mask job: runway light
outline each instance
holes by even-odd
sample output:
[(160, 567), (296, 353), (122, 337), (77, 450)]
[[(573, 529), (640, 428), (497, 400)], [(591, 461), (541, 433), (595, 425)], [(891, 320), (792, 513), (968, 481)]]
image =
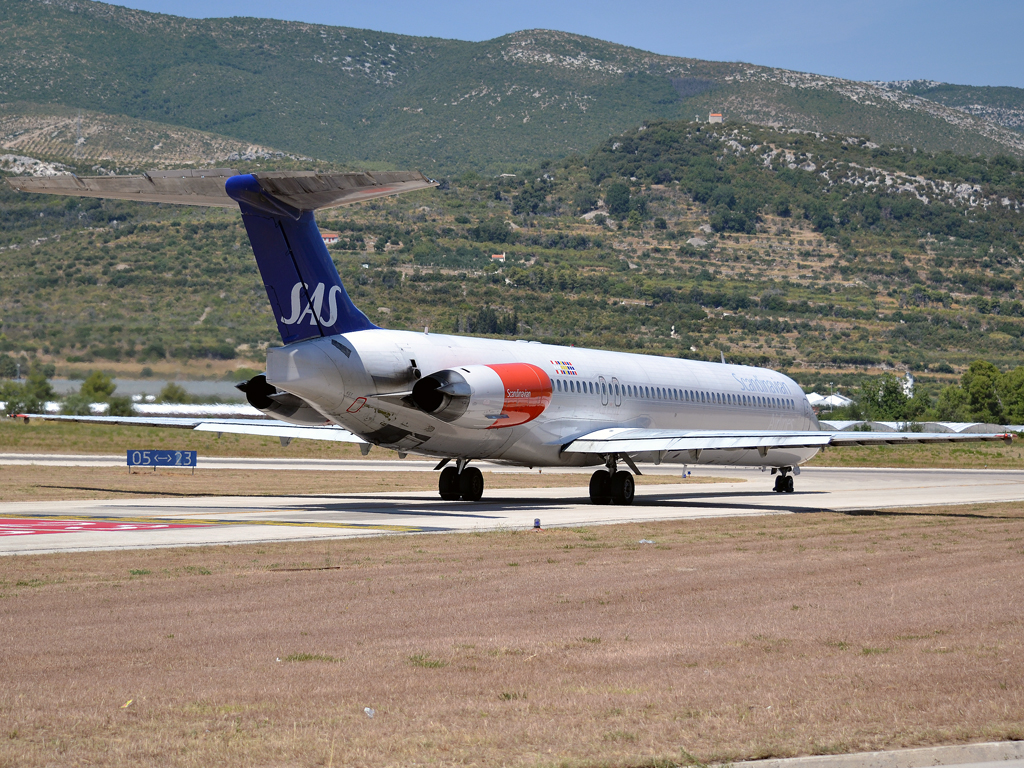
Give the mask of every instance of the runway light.
[(542, 530), (541, 527), (541, 522), (539, 518), (535, 518), (533, 528), (536, 530)]

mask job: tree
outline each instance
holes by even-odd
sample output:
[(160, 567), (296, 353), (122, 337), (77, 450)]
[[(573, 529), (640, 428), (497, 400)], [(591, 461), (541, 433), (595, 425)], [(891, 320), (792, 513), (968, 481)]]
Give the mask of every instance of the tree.
[(893, 373), (885, 373), (880, 380), (871, 384), (866, 387), (867, 398), (865, 403), (866, 409), (872, 419), (883, 421), (895, 421), (907, 419), (908, 399), (903, 388), (902, 382)]
[(109, 404), (110, 406), (108, 415), (113, 416), (132, 416), (134, 412), (131, 398), (127, 396), (110, 397)]
[(969, 397), (962, 387), (955, 385), (949, 385), (942, 390), (939, 396), (937, 406), (937, 414), (940, 421), (965, 422), (969, 420)]
[(72, 394), (65, 398), (61, 405), (61, 413), (65, 415), (82, 415), (86, 416), (91, 414), (90, 405), (93, 400), (80, 394)]
[(611, 216), (619, 218), (625, 217), (630, 212), (630, 192), (629, 188), (626, 184), (619, 182), (614, 182), (607, 189), (605, 195), (606, 208)]
[(29, 396), (39, 401), (45, 401), (54, 397), (54, 393), (52, 387), (47, 379), (46, 372), (43, 368), (37, 365), (33, 365), (25, 384), (26, 391)]
[(961, 385), (968, 397), (968, 412), (971, 419), (981, 422), (998, 424), (1003, 423), (1005, 418), (998, 392), (1001, 374), (993, 364), (983, 360), (973, 361), (961, 377)]
[(116, 388), (111, 377), (105, 374), (101, 371), (93, 371), (85, 380), (80, 389), (79, 394), (84, 397), (89, 399), (93, 402), (105, 401), (112, 395)]
[(1004, 413), (1009, 423), (1018, 424), (1024, 423), (1024, 367), (1019, 366), (1002, 376), (999, 385), (999, 392), (1004, 408)]
[(11, 379), (15, 378), (18, 370), (17, 361), (8, 354), (0, 354), (0, 378)]
[(161, 403), (175, 403), (182, 404), (191, 402), (191, 397), (187, 391), (181, 386), (173, 382), (169, 382), (161, 391), (158, 398)]
[(26, 385), (8, 381), (0, 384), (0, 400), (6, 403), (5, 409), (8, 414), (27, 413), (38, 413), (41, 409), (42, 403), (28, 389)]
[(593, 188), (588, 187), (578, 191), (574, 199), (574, 203), (576, 208), (577, 213), (583, 214), (595, 209), (597, 207), (598, 199)]

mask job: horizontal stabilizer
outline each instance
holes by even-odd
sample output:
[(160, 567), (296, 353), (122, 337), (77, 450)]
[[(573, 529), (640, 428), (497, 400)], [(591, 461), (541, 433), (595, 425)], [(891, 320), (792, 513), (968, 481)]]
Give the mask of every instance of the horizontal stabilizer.
[[(110, 176), (80, 177), (73, 174), (45, 177), (12, 177), (7, 181), (16, 191), (200, 206), (233, 208), (237, 204), (225, 191), (226, 179), (240, 174), (232, 169), (187, 170), (153, 171), (137, 176)], [(318, 173), (311, 171), (283, 171), (252, 174), (264, 194), (296, 211), (309, 211), (346, 205), (371, 199), (434, 187), (438, 184), (418, 172), (386, 172)]]

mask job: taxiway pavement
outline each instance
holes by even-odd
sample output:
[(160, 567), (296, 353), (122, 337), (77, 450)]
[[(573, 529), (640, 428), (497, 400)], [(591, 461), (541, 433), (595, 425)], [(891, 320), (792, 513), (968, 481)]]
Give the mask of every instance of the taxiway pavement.
[[(531, 528), (538, 517), (545, 528), (627, 522), (694, 519), (711, 517), (833, 512), (854, 513), (891, 508), (1024, 501), (1024, 471), (806, 468), (796, 479), (797, 493), (773, 494), (771, 475), (756, 470), (702, 467), (690, 469), (696, 474), (729, 478), (725, 483), (640, 486), (633, 506), (594, 506), (588, 502), (585, 477), (568, 477), (565, 488), (487, 490), (480, 503), (442, 502), (434, 492), (418, 492), (289, 496), (160, 498), (46, 502), (9, 502), (0, 504), (0, 555), (317, 539), (405, 533), (457, 532)], [(329, 462), (330, 468), (425, 471), (433, 462), (367, 461)], [(270, 469), (319, 469), (318, 462), (273, 459), (261, 460), (223, 460), (223, 466), (259, 466)], [(31, 462), (103, 460), (107, 457), (49, 457)], [(679, 473), (679, 467), (641, 467), (644, 472)], [(482, 465), (484, 471), (530, 471)], [(0, 455), (0, 464), (25, 460), (8, 458)]]

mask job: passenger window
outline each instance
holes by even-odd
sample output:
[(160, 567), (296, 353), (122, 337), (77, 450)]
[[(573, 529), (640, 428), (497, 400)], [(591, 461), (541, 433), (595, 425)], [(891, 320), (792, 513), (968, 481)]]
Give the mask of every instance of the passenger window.
[(556, 379), (556, 389), (557, 391), (561, 391), (561, 380)]
[(616, 397), (620, 395), (619, 385), (616, 383), (614, 387)]

